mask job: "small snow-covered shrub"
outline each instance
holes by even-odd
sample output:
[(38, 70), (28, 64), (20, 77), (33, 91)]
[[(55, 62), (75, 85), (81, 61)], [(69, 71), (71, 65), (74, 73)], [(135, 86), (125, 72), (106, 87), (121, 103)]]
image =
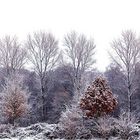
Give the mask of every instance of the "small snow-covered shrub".
[(77, 139), (81, 138), (84, 139), (89, 138), (87, 139), (91, 138), (91, 134), (90, 133), (85, 127), (83, 124), (83, 116), (82, 112), (79, 107), (72, 105), (74, 106), (68, 107), (67, 107), (66, 111), (62, 113), (60, 120), (59, 125), (58, 124), (59, 128), (58, 133), (59, 137), (67, 139)]
[(118, 133), (119, 137), (122, 139), (127, 139), (125, 140), (129, 139), (133, 139), (133, 138), (138, 136), (139, 134), (136, 128), (135, 127), (135, 126), (137, 122), (137, 120), (134, 115), (131, 114), (131, 118), (132, 119), (128, 120), (127, 113), (122, 113), (119, 117), (118, 119), (115, 119), (115, 123), (114, 125), (115, 129)]
[(13, 136), (15, 136), (15, 130), (16, 132), (15, 126), (14, 126), (10, 124), (0, 124), (0, 139), (3, 138), (9, 138)]
[(0, 133), (9, 132), (9, 130), (11, 127), (11, 125), (9, 124), (0, 124)]
[(104, 117), (92, 118), (86, 118), (84, 122), (84, 127), (85, 125), (86, 130), (89, 130), (92, 136), (92, 137), (101, 138), (108, 138), (112, 136), (115, 136), (114, 131), (114, 118), (109, 116), (102, 116)]
[(113, 135), (114, 125), (113, 126), (114, 122), (114, 119), (108, 116), (103, 116), (105, 117), (98, 118), (96, 122), (95, 121), (95, 126), (94, 126), (92, 131), (95, 130), (93, 131), (97, 132), (98, 136), (104, 138), (108, 138)]
[(82, 118), (81, 112), (77, 107), (71, 106), (73, 107), (67, 107), (66, 111), (64, 112), (62, 112), (62, 113), (59, 124), (60, 131), (58, 132), (62, 132), (63, 136), (61, 136), (67, 138), (72, 139), (76, 138), (77, 132), (81, 125), (81, 120), (82, 120), (81, 116)]

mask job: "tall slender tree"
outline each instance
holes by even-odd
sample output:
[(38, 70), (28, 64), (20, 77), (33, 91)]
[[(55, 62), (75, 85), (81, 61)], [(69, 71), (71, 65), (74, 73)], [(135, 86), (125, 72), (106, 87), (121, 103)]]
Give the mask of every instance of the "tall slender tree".
[(87, 37), (83, 34), (79, 34), (75, 32), (70, 32), (72, 33), (68, 33), (64, 38), (64, 46), (66, 47), (65, 52), (65, 53), (67, 56), (73, 69), (73, 73), (72, 74), (74, 86), (76, 94), (80, 94), (81, 90), (82, 86), (83, 87), (82, 83), (82, 79), (85, 72), (86, 71), (92, 67), (95, 62), (95, 57), (94, 59), (95, 51), (95, 47), (94, 40), (92, 39), (87, 39)]
[(133, 31), (129, 30), (122, 32), (121, 37), (118, 39), (113, 41), (111, 45), (113, 52), (110, 52), (110, 55), (113, 61), (118, 65), (125, 75), (125, 84), (127, 88), (128, 102), (127, 109), (128, 107), (128, 119), (131, 119), (132, 106), (131, 102), (132, 98), (132, 96), (135, 92), (137, 87), (134, 81), (136, 74), (136, 66), (140, 59), (139, 60), (140, 52), (140, 41), (139, 39)]
[(28, 36), (26, 44), (25, 44), (27, 48), (28, 52), (28, 57), (30, 61), (33, 65), (35, 71), (39, 78), (40, 84), (40, 88), (42, 103), (42, 120), (43, 122), (46, 118), (46, 114), (45, 99), (45, 81), (47, 76), (47, 72), (52, 69), (56, 66), (56, 63), (58, 59), (58, 42), (55, 38), (51, 33), (43, 32), (37, 32), (32, 35), (34, 36), (30, 35)]

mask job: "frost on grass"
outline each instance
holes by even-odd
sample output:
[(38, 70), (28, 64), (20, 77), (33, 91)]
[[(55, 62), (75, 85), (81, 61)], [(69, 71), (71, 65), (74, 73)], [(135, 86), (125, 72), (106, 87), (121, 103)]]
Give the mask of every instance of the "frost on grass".
[(28, 127), (19, 127), (15, 128), (11, 127), (7, 132), (1, 133), (0, 138), (1, 139), (2, 139), (9, 140), (7, 139), (18, 140), (20, 139), (25, 140), (40, 140), (47, 139), (56, 138), (53, 134), (52, 132), (55, 130), (56, 126), (55, 124), (39, 123), (32, 125)]

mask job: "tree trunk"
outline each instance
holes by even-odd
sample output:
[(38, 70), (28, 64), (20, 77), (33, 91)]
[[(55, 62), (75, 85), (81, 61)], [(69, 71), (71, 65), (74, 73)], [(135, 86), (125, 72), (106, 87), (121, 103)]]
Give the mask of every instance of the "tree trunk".
[(15, 118), (13, 117), (9, 119), (9, 123), (13, 125), (14, 127), (15, 125)]
[(131, 95), (128, 95), (128, 121), (132, 120), (131, 119), (132, 108), (131, 99)]
[(41, 87), (42, 101), (42, 120), (43, 122), (47, 119), (46, 118), (45, 114), (46, 116), (46, 111), (45, 107), (46, 109), (45, 104), (45, 96), (44, 98), (45, 91), (43, 85)]
[(131, 119), (131, 113), (132, 109), (131, 104), (131, 97), (132, 95), (130, 82), (128, 80), (128, 123)]
[(79, 98), (81, 95), (81, 91), (82, 93), (81, 89), (81, 85), (82, 87), (81, 82), (81, 78), (78, 78), (78, 76), (76, 76), (74, 82), (74, 90)]
[(128, 70), (127, 75), (127, 82), (128, 86), (127, 84), (128, 88), (128, 123), (131, 119), (131, 98), (132, 94), (131, 85), (130, 79), (131, 75), (130, 77), (130, 71), (128, 66), (128, 68), (127, 72)]

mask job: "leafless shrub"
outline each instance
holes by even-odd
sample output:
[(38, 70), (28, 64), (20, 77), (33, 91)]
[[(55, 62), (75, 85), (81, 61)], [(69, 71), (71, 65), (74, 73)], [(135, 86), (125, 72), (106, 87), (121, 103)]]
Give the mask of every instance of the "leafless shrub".
[(96, 133), (97, 131), (98, 136), (104, 138), (109, 138), (112, 134), (114, 128), (113, 123), (114, 119), (108, 116), (103, 116), (105, 117), (98, 118), (97, 122), (95, 124), (95, 128), (93, 128)]
[(0, 133), (9, 132), (9, 130), (11, 127), (11, 125), (9, 124), (0, 124)]
[(78, 129), (81, 129), (82, 125), (82, 117), (81, 112), (82, 114), (81, 110), (74, 106), (72, 107), (67, 107), (66, 111), (62, 113), (59, 124), (59, 127), (60, 129), (63, 133), (64, 134), (63, 137), (70, 139), (75, 139), (77, 135), (78, 131), (81, 131)]
[(138, 132), (134, 129), (134, 125), (137, 123), (137, 119), (132, 113), (131, 116), (131, 120), (128, 120), (128, 115), (126, 113), (122, 113), (117, 120), (116, 118), (115, 121), (114, 128), (117, 132), (118, 130), (119, 137), (122, 139), (127, 139), (127, 140), (132, 138), (136, 135), (138, 135)]

